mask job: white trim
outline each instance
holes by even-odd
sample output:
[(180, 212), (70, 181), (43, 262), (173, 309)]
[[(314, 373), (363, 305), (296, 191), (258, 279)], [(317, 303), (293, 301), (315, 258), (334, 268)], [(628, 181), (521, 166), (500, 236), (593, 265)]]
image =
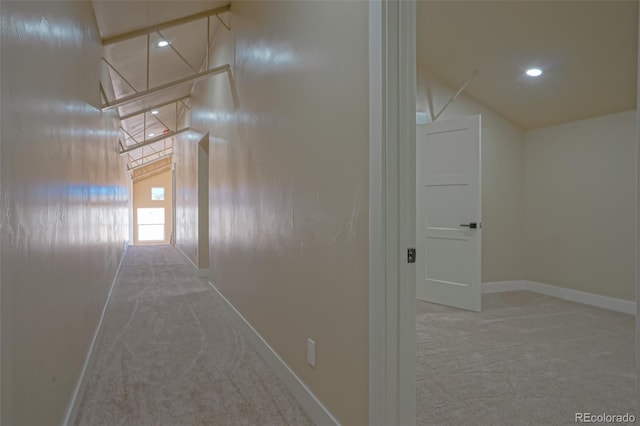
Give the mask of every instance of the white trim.
[(482, 293), (491, 293), (511, 291), (528, 291), (553, 297), (565, 300), (632, 315), (636, 315), (636, 307), (637, 303), (633, 301), (615, 298), (551, 285), (537, 282), (527, 281), (505, 281), (501, 282), (488, 282), (482, 284)]
[(399, 304), (398, 371), (399, 425), (411, 426), (416, 424), (417, 401), (416, 396), (416, 265), (407, 263), (407, 248), (416, 247), (417, 234), (416, 221), (416, 127), (415, 123), (416, 101), (416, 0), (411, 0), (399, 1), (398, 38), (398, 118), (399, 122), (398, 137), (398, 150), (399, 218), (398, 225), (400, 246), (397, 253), (400, 265), (399, 272), (398, 292)]
[(84, 362), (81, 372), (79, 376), (62, 424), (67, 426), (75, 423), (79, 407), (80, 400), (78, 396), (84, 393), (86, 385), (87, 372), (93, 364), (94, 361), (93, 356), (94, 347), (98, 336), (101, 330), (106, 311), (110, 302), (112, 294), (119, 276), (120, 272), (126, 254), (127, 248), (123, 252), (108, 293), (106, 301), (103, 308)]
[(129, 234), (128, 245), (135, 245), (135, 238), (134, 221), (135, 223), (134, 214), (133, 191), (133, 178), (128, 179), (129, 191), (129, 198), (128, 202), (129, 214)]
[(170, 243), (174, 245), (176, 244), (176, 231), (177, 217), (176, 207), (177, 203), (176, 188), (176, 172), (175, 168), (176, 164), (172, 158), (171, 171), (172, 186), (171, 193), (172, 198), (171, 203), (171, 212), (172, 216), (171, 221), (171, 228)]
[(208, 282), (214, 291), (213, 295), (219, 299), (226, 310), (230, 315), (231, 320), (271, 369), (298, 401), (314, 423), (318, 425), (341, 425), (338, 421), (322, 403), (279, 356), (273, 349), (234, 306), (229, 301), (211, 282)]
[(382, 17), (383, 13), (382, 2), (375, 0), (369, 0), (369, 7), (369, 425), (384, 426), (386, 422), (387, 402), (386, 382), (387, 348), (386, 331), (387, 327), (386, 304), (386, 240), (385, 227), (386, 219), (384, 194), (384, 170), (385, 154), (384, 150), (383, 99), (382, 37), (383, 31)]
[(493, 293), (513, 291), (520, 291), (527, 290), (527, 282), (522, 280), (518, 280), (514, 281), (510, 281), (488, 282), (483, 282), (481, 286), (481, 292), (484, 294), (489, 293)]
[(415, 1), (369, 0), (369, 257), (369, 424), (377, 426), (396, 425), (410, 426), (415, 424), (416, 399), (415, 374), (415, 265), (406, 264), (406, 248), (415, 247), (415, 61)]
[(209, 269), (207, 268), (198, 268), (197, 266), (186, 254), (177, 244), (174, 244), (175, 248), (179, 250), (179, 251), (191, 264), (198, 272), (198, 277), (201, 278), (208, 278), (209, 274)]
[[(233, 323), (254, 348), (271, 369), (298, 401), (314, 423), (321, 426), (328, 425), (335, 425), (339, 426), (340, 424), (331, 413), (280, 357), (244, 317), (218, 289), (208, 280), (208, 284), (212, 287), (214, 296), (221, 302), (227, 312), (228, 312)], [(194, 262), (176, 245), (179, 252), (198, 270)]]
[(577, 290), (564, 288), (537, 282), (527, 281), (527, 286), (530, 291), (574, 302), (580, 303), (614, 311), (635, 315), (636, 311), (636, 302), (589, 293)]
[[(640, 173), (636, 172), (636, 206), (635, 223), (636, 227), (635, 268), (635, 276), (636, 324), (636, 382), (636, 407), (640, 407), (640, 225), (638, 219), (638, 212), (640, 212)], [(637, 100), (636, 107), (637, 111), (636, 132), (636, 170), (640, 170), (640, 108), (637, 107), (640, 105), (640, 52), (636, 51), (637, 57)], [(638, 15), (639, 30), (638, 33), (638, 41), (640, 44), (640, 9)]]
[(178, 244), (174, 244), (174, 246), (186, 259), (198, 272), (198, 276), (200, 271), (200, 270), (196, 264), (194, 263), (192, 259), (190, 259), (188, 255), (180, 248)]

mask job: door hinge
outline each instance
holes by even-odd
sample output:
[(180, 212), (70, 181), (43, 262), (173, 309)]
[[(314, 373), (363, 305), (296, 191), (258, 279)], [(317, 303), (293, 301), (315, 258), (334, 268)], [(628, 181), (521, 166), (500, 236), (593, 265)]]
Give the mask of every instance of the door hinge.
[(415, 263), (416, 261), (416, 249), (414, 248), (409, 248), (407, 252), (407, 262), (410, 263)]

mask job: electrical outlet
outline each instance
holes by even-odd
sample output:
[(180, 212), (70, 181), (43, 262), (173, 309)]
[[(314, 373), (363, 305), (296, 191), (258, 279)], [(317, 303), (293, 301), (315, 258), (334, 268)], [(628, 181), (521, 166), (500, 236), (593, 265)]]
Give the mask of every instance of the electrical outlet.
[(308, 338), (307, 341), (307, 361), (310, 366), (315, 367), (316, 360), (315, 341), (312, 341), (314, 340)]

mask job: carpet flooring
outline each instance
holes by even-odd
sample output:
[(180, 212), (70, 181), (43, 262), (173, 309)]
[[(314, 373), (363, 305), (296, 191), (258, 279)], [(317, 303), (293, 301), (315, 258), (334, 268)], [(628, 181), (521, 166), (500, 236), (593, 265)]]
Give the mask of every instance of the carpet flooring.
[(476, 313), (424, 302), (417, 303), (417, 424), (422, 425), (575, 425), (575, 412), (616, 414), (635, 413), (634, 317), (528, 292), (521, 291), (483, 295), (483, 312)]
[[(575, 412), (622, 414), (635, 411), (634, 317), (527, 292), (510, 292), (483, 295), (483, 312), (475, 313), (423, 302), (417, 303), (417, 424), (422, 425), (575, 425)], [(76, 426), (151, 425), (158, 426), (207, 425), (309, 425), (313, 424), (294, 398), (235, 329), (206, 282), (198, 278), (195, 268), (171, 246), (133, 246), (128, 249), (94, 351), (94, 358), (80, 402)]]
[(161, 426), (222, 425), (308, 425), (312, 423), (297, 402), (240, 334), (234, 329), (207, 282), (198, 278), (196, 269), (172, 246), (132, 246), (127, 251), (94, 351), (94, 360), (80, 404), (76, 424), (84, 426), (147, 425)]

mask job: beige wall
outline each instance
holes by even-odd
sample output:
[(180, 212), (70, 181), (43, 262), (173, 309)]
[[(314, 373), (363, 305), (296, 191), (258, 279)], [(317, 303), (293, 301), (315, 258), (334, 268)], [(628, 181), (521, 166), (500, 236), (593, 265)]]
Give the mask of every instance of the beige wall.
[(526, 214), (525, 218), (526, 276), (528, 280), (624, 299), (634, 300), (636, 193), (636, 111), (629, 111), (527, 132), (526, 137), (525, 172)]
[[(482, 281), (488, 282), (524, 279), (524, 235), (523, 230), (524, 210), (524, 131), (463, 93), (455, 102), (449, 105), (438, 121), (469, 115), (482, 114), (482, 151), (481, 156), (482, 174)], [(418, 69), (417, 78), (417, 111), (429, 113), (432, 108), (436, 115), (458, 89), (449, 86), (436, 76), (424, 70)]]
[(101, 46), (90, 2), (2, 2), (0, 17), (1, 63), (0, 186), (1, 304), (1, 425), (60, 425), (82, 367), (128, 236), (128, 192), (124, 164), (117, 152), (117, 124), (113, 114), (103, 114), (92, 105), (98, 105)]
[[(633, 111), (574, 122), (548, 128), (525, 132), (489, 109), (463, 94), (446, 109), (439, 120), (474, 114), (482, 114), (483, 282), (524, 279), (618, 298), (633, 299), (635, 203), (635, 133), (636, 119)], [(428, 113), (432, 107), (437, 113), (456, 90), (429, 72), (418, 70), (417, 110)]]
[[(150, 245), (159, 244), (169, 244), (171, 240), (172, 212), (172, 171), (168, 168), (166, 171), (151, 175), (151, 176), (134, 181), (133, 188), (133, 202), (134, 244)], [(165, 209), (165, 238), (163, 241), (141, 242), (138, 239), (138, 227), (137, 208), (159, 208), (161, 207)], [(165, 198), (163, 201), (151, 199), (151, 187), (163, 187), (165, 190)]]
[[(348, 426), (368, 424), (368, 19), (367, 2), (293, 2), (267, 1), (233, 3), (231, 16), (232, 32), (218, 30), (211, 60), (212, 65), (231, 63), (237, 91), (237, 109), (227, 75), (219, 75), (198, 84), (194, 92), (193, 127), (203, 133), (210, 130), (210, 279), (340, 421)], [(178, 208), (185, 212), (194, 207), (197, 159), (194, 148), (180, 147), (176, 147), (177, 168), (192, 174), (179, 180), (184, 187), (178, 188)], [(181, 233), (192, 241), (197, 222), (193, 213), (178, 226), (178, 242)], [(314, 369), (306, 364), (306, 338), (316, 340), (317, 364)]]
[(176, 244), (202, 272), (206, 272), (209, 267), (209, 208), (208, 204), (209, 134), (202, 136), (195, 132), (178, 135), (178, 141), (174, 146), (174, 153), (173, 157), (176, 165)]
[(199, 258), (199, 249), (198, 228), (199, 220), (198, 199), (198, 143), (200, 138), (191, 133), (183, 133), (178, 136), (174, 146), (173, 158), (175, 163), (176, 183), (176, 244), (189, 258), (192, 262), (200, 267)]

